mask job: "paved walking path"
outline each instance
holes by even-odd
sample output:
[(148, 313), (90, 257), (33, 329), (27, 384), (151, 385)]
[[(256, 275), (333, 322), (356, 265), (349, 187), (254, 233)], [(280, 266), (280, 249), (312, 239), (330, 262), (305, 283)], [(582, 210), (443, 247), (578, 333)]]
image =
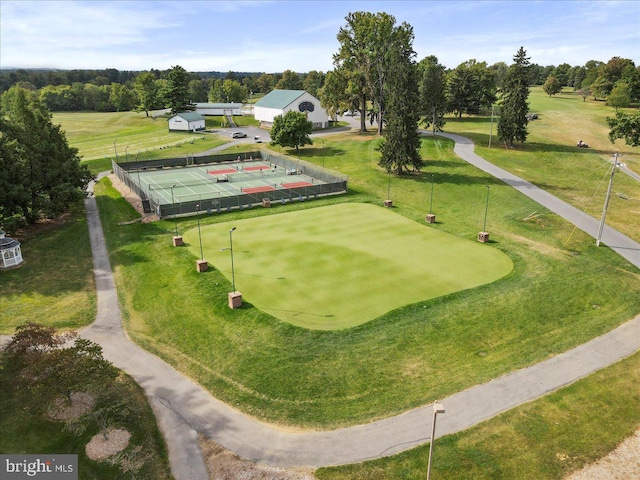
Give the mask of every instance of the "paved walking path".
[[(600, 221), (592, 217), (525, 180), (502, 169), (490, 163), (474, 153), (474, 143), (468, 138), (453, 134), (440, 133), (440, 135), (455, 141), (454, 152), (465, 161), (501, 180), (532, 199), (570, 222), (594, 238), (597, 237)], [(603, 231), (601, 241), (640, 269), (640, 244), (619, 232), (605, 225)]]
[[(208, 478), (197, 440), (197, 432), (202, 433), (246, 459), (281, 467), (308, 466), (315, 467), (357, 462), (394, 454), (429, 441), (433, 411), (429, 405), (378, 422), (331, 431), (290, 432), (259, 423), (218, 400), (158, 358), (142, 349), (129, 340), (123, 330), (116, 290), (95, 199), (91, 196), (86, 202), (98, 297), (98, 314), (95, 322), (81, 331), (81, 335), (100, 344), (106, 358), (131, 375), (145, 389), (167, 442), (172, 471), (177, 480), (204, 480)], [(640, 349), (640, 316), (606, 334), (578, 347), (543, 362), (455, 394), (441, 400), (447, 412), (439, 416), (437, 436), (458, 432), (509, 409), (559, 388), (628, 356)], [(444, 135), (455, 140), (458, 155), (512, 185), (553, 211), (573, 222), (592, 236), (593, 223), (580, 212), (521, 179), (494, 167), (475, 155), (470, 140), (454, 135)], [(602, 240), (639, 266), (640, 244), (607, 228)]]

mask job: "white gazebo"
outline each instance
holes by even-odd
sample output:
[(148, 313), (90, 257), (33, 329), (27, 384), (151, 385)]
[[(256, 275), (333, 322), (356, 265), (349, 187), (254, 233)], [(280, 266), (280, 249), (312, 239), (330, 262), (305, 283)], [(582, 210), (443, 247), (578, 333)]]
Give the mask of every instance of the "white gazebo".
[(23, 261), (21, 251), (20, 242), (12, 238), (6, 236), (4, 231), (0, 230), (0, 255), (1, 259), (0, 268), (7, 268), (17, 266), (24, 262)]

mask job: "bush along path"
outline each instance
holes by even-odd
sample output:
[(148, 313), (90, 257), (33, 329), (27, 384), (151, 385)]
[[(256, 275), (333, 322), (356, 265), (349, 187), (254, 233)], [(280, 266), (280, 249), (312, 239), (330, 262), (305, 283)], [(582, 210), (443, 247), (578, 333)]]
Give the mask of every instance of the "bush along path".
[[(82, 336), (100, 344), (105, 358), (132, 376), (146, 392), (168, 446), (172, 472), (177, 480), (208, 479), (197, 437), (200, 432), (245, 459), (280, 467), (310, 466), (315, 467), (361, 462), (370, 459), (392, 455), (429, 441), (433, 411), (429, 405), (386, 419), (368, 424), (330, 431), (288, 432), (255, 421), (214, 398), (202, 388), (183, 376), (163, 361), (132, 343), (123, 331), (116, 290), (95, 198), (90, 197), (85, 200), (89, 226), (98, 296), (98, 310), (96, 322), (81, 331)], [(438, 417), (438, 436), (458, 432), (509, 409), (557, 389), (613, 363), (640, 349), (640, 316), (604, 335), (548, 360), (458, 393), (441, 400), (447, 411)], [(570, 221), (587, 224), (588, 220), (576, 217), (558, 201), (530, 183), (497, 169), (493, 174), (504, 181), (513, 182), (528, 191), (528, 195)], [(603, 241), (618, 248), (620, 253), (629, 250), (632, 263), (640, 267), (640, 245), (606, 227)], [(466, 160), (485, 161), (473, 153), (473, 144), (463, 137), (445, 135), (456, 140), (456, 153)], [(591, 227), (576, 225), (591, 235)]]

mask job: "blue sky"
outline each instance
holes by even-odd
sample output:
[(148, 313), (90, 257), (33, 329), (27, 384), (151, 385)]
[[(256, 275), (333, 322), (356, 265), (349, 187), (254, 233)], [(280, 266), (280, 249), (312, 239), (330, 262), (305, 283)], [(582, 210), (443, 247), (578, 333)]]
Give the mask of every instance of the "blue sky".
[(629, 58), (640, 66), (640, 0), (606, 1), (461, 1), (318, 1), (308, 0), (286, 1), (106, 1), (0, 0), (0, 67), (46, 67), (67, 69), (104, 68), (131, 70), (166, 69), (178, 64), (190, 71), (240, 71), (281, 72), (288, 69), (303, 73), (312, 70), (327, 71), (333, 69), (332, 56), (339, 48), (336, 36), (348, 13), (357, 11), (386, 12), (395, 16), (398, 23), (407, 21), (414, 29), (414, 48), (417, 60), (433, 54), (447, 67), (452, 68), (469, 59), (493, 63), (503, 61), (509, 64), (518, 48), (524, 46), (533, 63), (544, 65), (582, 65), (592, 59), (606, 62), (613, 56)]

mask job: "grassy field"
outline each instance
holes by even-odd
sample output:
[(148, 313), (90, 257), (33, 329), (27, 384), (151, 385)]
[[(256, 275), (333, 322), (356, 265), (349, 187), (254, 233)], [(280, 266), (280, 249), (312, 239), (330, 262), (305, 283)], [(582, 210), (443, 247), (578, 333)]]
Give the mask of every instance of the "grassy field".
[[(298, 328), (265, 313), (247, 301), (242, 309), (232, 311), (227, 307), (228, 278), (216, 268), (199, 275), (195, 270), (193, 251), (170, 247), (174, 221), (117, 226), (117, 222), (137, 216), (107, 184), (101, 185), (97, 195), (128, 331), (134, 340), (197, 380), (217, 397), (265, 421), (296, 426), (335, 427), (380, 418), (406, 410), (549, 357), (577, 345), (622, 323), (640, 311), (640, 277), (637, 270), (607, 249), (595, 247), (592, 240), (535, 203), (456, 158), (450, 141), (424, 138), (422, 156), (428, 160), (423, 174), (391, 179), (391, 196), (396, 214), (423, 225), (429, 202), (431, 173), (434, 177), (434, 210), (439, 221), (433, 228), (473, 242), (483, 225), (487, 184), (491, 189), (487, 226), (495, 243), (483, 246), (505, 252), (514, 264), (513, 272), (498, 282), (395, 309), (366, 324), (340, 331), (316, 331)], [(220, 223), (223, 233), (238, 221), (349, 202), (381, 204), (387, 196), (388, 175), (375, 166), (377, 137), (342, 134), (325, 138), (325, 167), (350, 175), (350, 194), (310, 202), (201, 217), (202, 228)], [(304, 149), (311, 161), (322, 163), (322, 148)], [(178, 220), (180, 233), (196, 226), (195, 218)], [(409, 263), (416, 253), (404, 247), (396, 255)], [(441, 358), (450, 359), (446, 372), (436, 368)]]
[[(390, 179), (394, 213), (422, 224), (428, 211), (432, 178), (434, 183), (433, 210), (439, 222), (431, 228), (473, 241), (482, 226), (487, 185), (491, 186), (487, 228), (494, 243), (486, 246), (504, 252), (515, 265), (512, 273), (499, 282), (396, 309), (366, 324), (342, 331), (312, 331), (284, 323), (246, 302), (244, 308), (232, 311), (227, 308), (228, 278), (216, 268), (197, 275), (192, 251), (170, 247), (173, 222), (118, 226), (118, 222), (138, 216), (104, 180), (98, 188), (98, 198), (128, 332), (136, 341), (200, 382), (217, 397), (258, 418), (278, 424), (320, 427), (353, 424), (398, 413), (559, 353), (610, 329), (640, 312), (640, 273), (606, 248), (595, 248), (591, 239), (547, 211), (454, 157), (449, 140), (423, 139), (422, 155), (426, 162), (422, 174)], [(623, 408), (633, 407), (636, 380), (628, 371), (638, 371), (636, 361), (605, 371), (576, 396), (565, 396), (563, 410), (576, 413), (561, 422), (543, 400), (530, 404), (535, 410), (524, 420), (503, 416), (505, 424), (487, 422), (482, 443), (473, 429), (457, 435), (444, 470), (452, 478), (476, 478), (481, 470), (496, 473), (485, 478), (509, 478), (509, 471), (543, 471), (522, 478), (562, 478), (557, 472), (544, 470), (552, 457), (571, 460), (567, 470), (606, 452), (639, 425)], [(376, 136), (339, 134), (301, 150), (304, 159), (349, 175), (350, 193), (343, 197), (201, 218), (203, 226), (349, 202), (381, 204), (387, 195), (389, 177), (377, 167)], [(562, 114), (558, 114), (550, 137), (540, 136), (541, 149), (477, 149), (478, 153), (506, 168), (518, 157), (517, 173), (552, 191), (556, 182), (570, 184), (554, 193), (590, 197), (595, 189), (590, 175), (604, 173), (608, 155), (589, 150), (574, 153), (571, 147), (579, 137), (597, 148), (597, 142), (568, 126), (562, 135)], [(417, 449), (384, 464), (355, 466), (352, 474), (335, 471), (336, 478), (408, 478), (424, 466), (424, 449)], [(465, 119), (448, 123), (445, 130), (468, 134), (477, 142), (488, 140), (488, 118)], [(635, 224), (632, 200), (612, 204), (607, 223), (620, 222), (612, 212), (626, 207), (631, 226)], [(540, 123), (531, 122), (531, 131), (551, 116), (542, 106), (547, 99), (534, 90), (532, 105), (540, 112)], [(616, 175), (616, 190), (633, 200), (627, 191), (624, 175)], [(42, 289), (50, 289), (57, 276), (41, 275)], [(561, 154), (567, 169), (559, 169), (560, 162), (540, 162), (543, 156), (553, 159)], [(180, 232), (196, 226), (194, 219), (180, 219)], [(3, 285), (23, 269), (0, 273)], [(45, 321), (60, 321), (65, 315), (59, 311), (54, 315), (41, 314)], [(612, 413), (600, 423), (593, 418), (598, 409)], [(439, 367), (442, 358), (452, 359), (445, 373)], [(410, 261), (414, 252), (404, 249), (397, 254)], [(560, 436), (567, 453), (554, 451)], [(521, 455), (515, 455), (513, 445), (527, 445)], [(518, 438), (502, 434), (517, 427)], [(606, 426), (606, 442), (592, 442), (601, 436)], [(104, 151), (114, 145), (104, 138)], [(586, 115), (576, 101), (576, 111)], [(594, 112), (605, 108), (596, 103)]]
[[(640, 353), (536, 401), (520, 406), (458, 434), (438, 438), (435, 443), (432, 461), (432, 479), (521, 480), (560, 479), (607, 454), (617, 446), (622, 438), (632, 435), (640, 425), (640, 397), (637, 386), (640, 381)], [(413, 480), (424, 479), (428, 464), (429, 446), (425, 445), (393, 457), (352, 465), (319, 469), (314, 473), (319, 480)]]
[[(491, 162), (530, 181), (596, 218), (600, 218), (608, 184), (610, 163), (613, 153), (621, 153), (620, 161), (640, 174), (640, 153), (637, 148), (627, 146), (621, 139), (612, 145), (608, 138), (609, 127), (606, 122), (606, 116), (614, 116), (614, 109), (603, 102), (584, 101), (579, 94), (570, 92), (548, 97), (540, 87), (533, 87), (530, 99), (530, 111), (538, 113), (539, 119), (530, 122), (527, 143), (506, 150), (497, 138), (495, 122), (493, 128), (492, 146), (488, 149), (491, 126), (490, 116), (464, 117), (460, 120), (448, 118), (445, 132), (457, 133), (472, 138), (476, 145), (476, 153)], [(619, 172), (615, 177), (613, 190), (607, 214), (607, 224), (640, 242), (640, 190), (638, 182)], [(588, 149), (576, 148), (576, 142), (581, 139), (589, 145)]]
[(25, 262), (20, 268), (11, 270), (0, 270), (0, 305), (0, 333), (6, 334), (13, 333), (15, 327), (28, 321), (46, 324), (61, 329), (75, 329), (89, 324), (94, 320), (96, 312), (96, 295), (86, 217), (83, 203), (73, 206), (69, 213), (56, 221), (20, 233), (21, 247)]
[[(397, 308), (493, 282), (510, 272), (513, 266), (508, 256), (496, 249), (442, 232), (399, 216), (379, 205), (347, 203), (263, 217), (214, 224), (200, 229), (187, 230), (183, 235), (195, 257), (200, 255), (200, 235), (205, 257), (232, 282), (231, 257), (228, 251), (221, 251), (221, 246), (229, 244), (229, 228), (237, 227), (234, 237), (235, 280), (245, 299), (261, 310), (294, 325), (312, 329), (331, 330), (353, 327), (369, 321)], [(409, 262), (403, 251), (413, 252)]]
[(78, 148), (80, 156), (85, 160), (93, 160), (108, 157), (113, 159), (117, 155), (120, 160), (132, 159), (151, 159), (168, 156), (168, 152), (162, 150), (169, 148), (180, 149), (171, 153), (179, 156), (203, 151), (226, 143), (217, 136), (204, 133), (169, 132), (167, 120), (164, 116), (148, 117), (143, 113), (131, 112), (97, 113), (58, 112), (53, 114), (53, 123), (61, 125), (71, 146)]

